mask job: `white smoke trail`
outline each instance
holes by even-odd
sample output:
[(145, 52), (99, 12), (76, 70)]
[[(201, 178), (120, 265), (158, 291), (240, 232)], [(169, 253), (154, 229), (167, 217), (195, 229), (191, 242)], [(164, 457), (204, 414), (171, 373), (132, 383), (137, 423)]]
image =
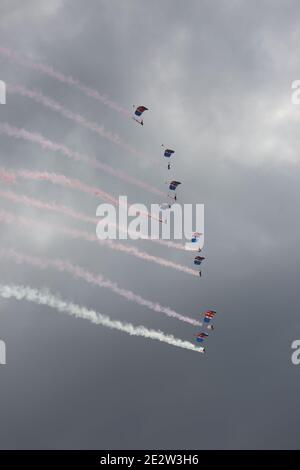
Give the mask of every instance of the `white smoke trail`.
[(82, 279), (89, 284), (100, 287), (106, 288), (128, 300), (136, 303), (141, 306), (144, 306), (158, 313), (162, 313), (170, 317), (195, 326), (199, 326), (200, 322), (185, 315), (183, 315), (175, 311), (168, 307), (164, 307), (157, 302), (153, 302), (145, 299), (139, 295), (129, 290), (119, 287), (118, 284), (99, 274), (97, 275), (88, 271), (80, 266), (72, 264), (67, 260), (43, 258), (20, 253), (12, 249), (0, 249), (0, 258), (11, 260), (18, 264), (27, 264), (33, 267), (43, 270), (51, 268), (61, 272), (70, 274), (74, 279)]
[(0, 47), (0, 54), (7, 59), (14, 63), (39, 72), (61, 82), (76, 88), (83, 92), (88, 96), (121, 113), (126, 116), (131, 116), (128, 110), (122, 107), (115, 102), (111, 100), (106, 96), (91, 88), (83, 84), (77, 79), (75, 79), (71, 76), (65, 76), (62, 72), (55, 70), (52, 66), (45, 64), (41, 63), (37, 63), (27, 58), (21, 57), (15, 52), (9, 49), (4, 47)]
[(126, 143), (117, 135), (105, 129), (104, 126), (98, 124), (90, 121), (81, 115), (73, 112), (61, 104), (37, 91), (27, 89), (26, 87), (19, 85), (12, 85), (6, 82), (7, 92), (13, 94), (17, 94), (32, 99), (36, 102), (56, 112), (80, 126), (82, 126), (96, 133), (102, 137), (119, 146), (124, 150), (128, 151), (135, 156), (149, 160), (143, 153)]
[(24, 300), (55, 309), (60, 312), (66, 313), (75, 317), (89, 320), (93, 323), (121, 331), (130, 335), (143, 337), (149, 339), (157, 340), (173, 346), (197, 352), (204, 353), (204, 348), (195, 346), (191, 342), (182, 340), (171, 335), (168, 335), (158, 330), (149, 329), (143, 326), (135, 326), (130, 323), (125, 323), (118, 320), (113, 320), (109, 317), (98, 312), (86, 308), (70, 302), (65, 301), (52, 294), (47, 290), (39, 290), (27, 286), (15, 285), (8, 285), (0, 284), (0, 297), (7, 299), (13, 298), (20, 301)]
[(37, 133), (33, 133), (26, 130), (14, 127), (6, 123), (0, 123), (0, 134), (17, 139), (22, 139), (32, 143), (35, 143), (39, 145), (44, 149), (48, 149), (54, 152), (58, 153), (74, 160), (82, 162), (94, 168), (105, 172), (130, 184), (134, 185), (159, 196), (164, 196), (164, 193), (151, 185), (133, 177), (122, 171), (114, 168), (104, 163), (100, 162), (95, 158), (72, 150), (66, 146), (52, 141)]
[(28, 227), (32, 230), (34, 226), (44, 229), (46, 228), (54, 230), (59, 233), (73, 239), (78, 239), (100, 244), (113, 250), (123, 252), (145, 261), (151, 262), (169, 268), (197, 277), (199, 276), (198, 272), (190, 268), (156, 256), (147, 253), (139, 250), (136, 248), (127, 246), (115, 241), (109, 240), (99, 240), (96, 236), (84, 231), (68, 228), (62, 225), (49, 224), (42, 223), (34, 219), (17, 216), (9, 212), (0, 209), (0, 223), (15, 224)]

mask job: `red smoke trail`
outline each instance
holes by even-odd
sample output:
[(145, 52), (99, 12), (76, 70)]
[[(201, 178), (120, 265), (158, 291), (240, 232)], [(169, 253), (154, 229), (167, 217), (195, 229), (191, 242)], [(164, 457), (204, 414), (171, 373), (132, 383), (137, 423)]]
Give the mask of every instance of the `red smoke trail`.
[(126, 116), (131, 116), (130, 112), (111, 100), (105, 95), (101, 94), (97, 91), (87, 86), (82, 83), (77, 79), (75, 79), (71, 76), (67, 76), (60, 72), (56, 70), (51, 66), (46, 64), (41, 63), (37, 63), (29, 59), (21, 57), (15, 52), (4, 47), (0, 47), (0, 54), (4, 57), (9, 60), (13, 63), (39, 72), (61, 82), (76, 88), (83, 92), (88, 96), (121, 113)]
[(129, 290), (118, 287), (118, 284), (101, 275), (92, 273), (81, 267), (73, 264), (68, 261), (59, 259), (40, 258), (38, 257), (20, 253), (11, 249), (0, 249), (0, 258), (6, 258), (13, 261), (18, 264), (27, 264), (33, 267), (43, 270), (51, 268), (61, 272), (70, 274), (74, 279), (82, 279), (91, 285), (106, 288), (128, 300), (134, 302), (142, 307), (146, 307), (156, 312), (165, 314), (169, 317), (177, 319), (191, 325), (199, 326), (200, 322), (187, 316), (181, 314), (168, 307), (165, 307), (156, 302), (149, 301)]
[(100, 162), (95, 158), (72, 150), (66, 146), (52, 141), (37, 133), (33, 133), (26, 130), (14, 127), (6, 123), (0, 123), (0, 134), (17, 139), (22, 139), (32, 143), (35, 143), (39, 145), (44, 149), (48, 149), (54, 152), (57, 152), (76, 161), (82, 162), (92, 167), (105, 172), (130, 184), (134, 185), (159, 196), (164, 196), (164, 193), (156, 188), (147, 183), (135, 178), (120, 170), (114, 168), (104, 163)]
[[(63, 205), (59, 205), (55, 203), (47, 203), (34, 198), (23, 195), (21, 195), (11, 191), (0, 191), (0, 197), (4, 198), (14, 203), (21, 203), (29, 207), (46, 210), (64, 215), (76, 220), (83, 222), (87, 222), (96, 225), (99, 223), (99, 220), (95, 217), (88, 216), (78, 211), (75, 211), (72, 209)], [(163, 246), (184, 250), (184, 246), (170, 241), (157, 239), (153, 239), (149, 238), (148, 240), (161, 244)], [(126, 232), (126, 229), (116, 224), (109, 224), (114, 226), (121, 231)], [(129, 236), (131, 231), (128, 231)]]
[(0, 191), (0, 197), (4, 198), (14, 203), (20, 203), (26, 206), (42, 210), (45, 210), (67, 216), (71, 218), (82, 222), (86, 222), (95, 224), (99, 222), (96, 218), (86, 215), (80, 212), (74, 210), (63, 205), (59, 205), (55, 203), (50, 203), (44, 202), (34, 198), (23, 195), (10, 191)]
[(16, 183), (16, 178), (14, 174), (13, 173), (0, 168), (0, 180), (7, 184), (11, 184)]
[(39, 228), (45, 229), (46, 228), (54, 230), (59, 233), (73, 239), (77, 239), (95, 243), (95, 242), (105, 247), (134, 256), (145, 261), (153, 262), (153, 263), (198, 277), (199, 273), (190, 268), (156, 256), (150, 255), (133, 247), (129, 247), (116, 241), (108, 240), (99, 240), (96, 236), (84, 231), (68, 228), (62, 225), (49, 224), (42, 223), (34, 219), (16, 216), (12, 213), (2, 210), (0, 210), (0, 223), (17, 224), (25, 227), (29, 227), (31, 233), (35, 224)]
[(96, 133), (102, 137), (119, 146), (123, 149), (140, 158), (147, 158), (144, 154), (128, 144), (122, 141), (122, 139), (117, 135), (107, 130), (102, 126), (94, 122), (88, 121), (85, 117), (66, 108), (61, 104), (46, 96), (37, 91), (26, 89), (28, 88), (18, 85), (13, 85), (6, 83), (6, 89), (8, 93), (15, 94), (30, 98), (37, 102), (71, 120), (80, 126), (82, 126)]
[(80, 191), (93, 196), (99, 197), (104, 200), (115, 205), (119, 206), (119, 201), (104, 191), (98, 188), (87, 185), (83, 183), (77, 179), (69, 178), (62, 174), (51, 173), (47, 172), (42, 172), (23, 170), (18, 170), (15, 174), (19, 177), (26, 179), (40, 181), (46, 181), (56, 185)]
[[(116, 206), (125, 205), (117, 199), (116, 199), (108, 193), (98, 188), (87, 185), (77, 179), (69, 178), (62, 174), (23, 170), (14, 171), (2, 169), (0, 167), (0, 179), (7, 183), (12, 183), (16, 182), (17, 178), (20, 178), (38, 181), (46, 181), (56, 185), (79, 191), (90, 195), (98, 197)], [(140, 211), (141, 215), (162, 222), (162, 220), (150, 214), (151, 213)]]

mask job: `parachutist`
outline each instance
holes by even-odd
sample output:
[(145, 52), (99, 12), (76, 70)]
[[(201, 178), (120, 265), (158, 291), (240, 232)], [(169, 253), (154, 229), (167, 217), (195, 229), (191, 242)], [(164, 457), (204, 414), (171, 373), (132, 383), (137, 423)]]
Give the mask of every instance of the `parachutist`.
[[(141, 116), (143, 112), (148, 110), (149, 109), (144, 106), (138, 106), (135, 110), (133, 117), (133, 119), (141, 125), (144, 126), (143, 119), (139, 120), (140, 119), (136, 118)], [(135, 105), (132, 106), (135, 108)]]
[[(175, 153), (175, 151), (174, 150), (167, 148), (166, 149), (164, 152), (164, 157), (169, 158), (173, 156), (171, 155)], [(171, 166), (170, 162), (169, 164), (168, 162), (167, 169), (170, 170)], [(162, 146), (163, 147), (164, 147), (163, 143)]]

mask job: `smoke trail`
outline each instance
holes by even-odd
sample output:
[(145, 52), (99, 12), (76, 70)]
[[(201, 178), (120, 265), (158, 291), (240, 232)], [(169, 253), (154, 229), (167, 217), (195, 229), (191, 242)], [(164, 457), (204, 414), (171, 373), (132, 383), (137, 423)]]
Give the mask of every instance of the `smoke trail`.
[(145, 299), (129, 290), (119, 287), (117, 283), (113, 282), (107, 278), (105, 278), (101, 275), (92, 273), (77, 265), (75, 265), (67, 261), (59, 259), (53, 259), (41, 258), (20, 253), (11, 249), (0, 249), (0, 258), (5, 258), (13, 261), (18, 264), (28, 264), (33, 267), (43, 270), (50, 268), (55, 269), (61, 272), (69, 274), (76, 279), (82, 279), (88, 283), (95, 286), (107, 288), (113, 292), (121, 296), (127, 300), (134, 302), (141, 306), (144, 306), (156, 312), (165, 314), (169, 317), (174, 318), (192, 325), (199, 326), (200, 322), (185, 315), (180, 314), (168, 307), (164, 307), (157, 302), (153, 302)]
[(12, 170), (7, 170), (3, 168), (0, 168), (0, 179), (6, 183), (15, 183), (18, 177), (20, 178), (33, 180), (40, 181), (46, 181), (65, 187), (77, 190), (94, 196), (98, 196), (102, 198), (102, 199), (115, 205), (119, 205), (119, 201), (104, 191), (103, 191), (98, 188), (92, 187), (80, 182), (79, 180), (66, 177), (65, 175), (52, 173), (44, 172), (21, 170), (14, 171)]
[(94, 122), (89, 121), (85, 117), (66, 108), (61, 104), (46, 96), (37, 91), (27, 89), (27, 88), (20, 85), (13, 85), (6, 83), (7, 87), (7, 92), (13, 94), (18, 94), (32, 99), (38, 103), (60, 114), (66, 118), (73, 121), (78, 125), (85, 127), (103, 137), (113, 143), (119, 146), (123, 149), (140, 158), (146, 158), (144, 154), (128, 144), (121, 140), (119, 136), (107, 130), (102, 126)]
[(30, 287), (18, 285), (6, 285), (0, 284), (0, 297), (7, 299), (13, 298), (17, 300), (24, 300), (55, 309), (60, 312), (66, 313), (75, 317), (89, 320), (93, 323), (124, 332), (134, 336), (141, 336), (149, 339), (153, 339), (178, 347), (197, 352), (204, 353), (204, 348), (195, 346), (188, 341), (184, 341), (171, 335), (167, 335), (161, 331), (157, 330), (149, 329), (143, 326), (135, 326), (130, 323), (124, 323), (118, 320), (113, 320), (108, 316), (70, 302), (65, 301), (53, 295), (47, 290), (38, 290)]
[[(88, 194), (92, 196), (99, 197), (112, 204), (118, 206), (122, 205), (127, 208), (127, 205), (116, 199), (108, 193), (98, 188), (87, 185), (77, 179), (69, 178), (62, 174), (50, 173), (45, 171), (43, 172), (24, 170), (13, 171), (0, 168), (0, 179), (7, 183), (14, 183), (18, 177), (20, 178), (38, 181), (45, 181), (50, 182), (53, 184), (79, 191)], [(140, 214), (146, 217), (162, 222), (161, 219), (145, 211), (141, 211)]]
[[(58, 213), (69, 217), (76, 220), (83, 222), (91, 223), (96, 225), (100, 222), (96, 217), (92, 217), (84, 214), (78, 211), (75, 211), (72, 209), (63, 205), (59, 205), (53, 202), (49, 203), (44, 202), (34, 198), (23, 195), (10, 191), (0, 191), (0, 197), (4, 198), (14, 203), (20, 203), (26, 205), (26, 206)], [(170, 248), (174, 248), (184, 250), (184, 246), (174, 242), (170, 241), (157, 239), (153, 239), (149, 238), (148, 240), (162, 245)], [(116, 224), (110, 224), (109, 225), (115, 226), (120, 232), (127, 233), (126, 229)], [(128, 234), (131, 234), (130, 230), (128, 230)], [(0, 171), (0, 180), (1, 178), (1, 169)]]
[(80, 212), (74, 210), (63, 205), (59, 205), (53, 202), (49, 203), (41, 201), (37, 199), (20, 194), (10, 191), (0, 191), (0, 197), (4, 198), (14, 203), (20, 203), (26, 206), (38, 209), (45, 210), (61, 214), (82, 222), (86, 222), (95, 224), (98, 222), (96, 218), (86, 215)]
[(83, 84), (77, 79), (75, 79), (71, 76), (67, 76), (60, 72), (56, 70), (50, 65), (40, 63), (36, 63), (29, 59), (21, 57), (15, 52), (3, 47), (0, 47), (0, 54), (4, 57), (11, 61), (11, 62), (39, 72), (61, 82), (76, 88), (83, 92), (88, 96), (102, 103), (110, 108), (115, 110), (127, 116), (131, 116), (129, 112), (113, 101), (109, 99), (106, 95), (101, 94), (97, 91)]
[(45, 228), (54, 229), (59, 233), (73, 239), (78, 239), (100, 244), (113, 250), (122, 252), (136, 257), (145, 261), (153, 262), (153, 263), (198, 277), (198, 272), (197, 272), (190, 268), (156, 256), (150, 255), (133, 247), (129, 247), (118, 242), (110, 240), (101, 240), (85, 231), (71, 229), (61, 225), (48, 224), (42, 223), (33, 219), (23, 217), (19, 217), (9, 212), (0, 209), (0, 223), (18, 224), (19, 225), (29, 227), (32, 232), (34, 226)]
[(16, 182), (16, 178), (14, 174), (12, 172), (4, 170), (5, 169), (0, 168), (0, 181), (1, 179), (4, 183), (11, 184)]
[[(43, 172), (24, 170), (11, 171), (0, 167), (0, 180), (2, 180), (6, 183), (15, 183), (17, 178), (29, 179), (30, 180), (51, 182), (53, 184), (79, 191), (88, 194), (92, 196), (99, 197), (112, 204), (118, 206), (123, 206), (127, 209), (127, 204), (120, 201), (101, 189), (87, 185), (78, 180), (79, 179), (70, 178), (62, 174), (50, 173), (45, 171)], [(162, 219), (146, 211), (140, 211), (140, 214), (144, 216), (162, 223)], [(171, 246), (175, 247), (175, 243), (171, 242), (166, 244), (171, 247)], [(177, 243), (177, 249), (179, 246)]]
[(23, 170), (18, 170), (14, 173), (19, 177), (26, 179), (51, 182), (53, 184), (79, 191), (94, 196), (99, 197), (104, 200), (115, 205), (119, 206), (119, 201), (115, 198), (106, 192), (98, 188), (87, 185), (78, 180), (79, 179), (70, 178), (62, 174), (50, 173), (45, 171), (43, 172)]
[(120, 170), (114, 168), (104, 163), (100, 162), (96, 159), (87, 155), (72, 150), (64, 145), (52, 141), (37, 133), (33, 133), (26, 130), (14, 127), (6, 123), (0, 123), (0, 133), (12, 138), (25, 140), (29, 142), (38, 144), (44, 149), (48, 149), (54, 152), (58, 152), (63, 155), (76, 161), (82, 162), (94, 168), (105, 172), (130, 184), (134, 185), (159, 196), (164, 196), (164, 193), (151, 185), (135, 178)]

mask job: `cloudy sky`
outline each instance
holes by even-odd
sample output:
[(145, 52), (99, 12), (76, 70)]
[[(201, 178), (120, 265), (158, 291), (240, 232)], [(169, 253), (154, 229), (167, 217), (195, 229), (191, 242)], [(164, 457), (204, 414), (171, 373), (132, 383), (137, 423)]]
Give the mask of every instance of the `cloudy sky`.
[[(206, 308), (217, 308), (216, 330), (207, 343), (205, 355), (128, 335), (61, 314), (49, 308), (12, 300), (0, 300), (0, 337), (7, 345), (7, 366), (0, 366), (0, 448), (90, 449), (145, 448), (193, 449), (299, 448), (299, 369), (291, 363), (291, 341), (300, 338), (298, 281), (300, 225), (298, 221), (299, 181), (299, 137), (300, 107), (291, 104), (291, 82), (300, 78), (299, 1), (211, 1), (65, 0), (2, 0), (0, 8), (0, 45), (32, 61), (47, 64), (93, 88), (131, 112), (133, 103), (149, 106), (143, 128), (129, 118), (69, 86), (29, 68), (12, 63), (0, 55), (0, 80), (38, 91), (109, 130), (148, 158), (141, 158), (26, 97), (8, 93), (6, 106), (0, 106), (0, 122), (35, 132), (121, 170), (165, 191), (160, 145), (164, 143), (176, 149), (174, 176), (181, 181), (180, 202), (205, 203), (205, 261), (202, 280), (79, 240), (71, 240), (52, 230), (1, 224), (1, 247), (41, 257), (62, 258), (105, 276), (140, 295), (195, 318)], [(192, 342), (195, 328), (130, 302), (110, 292), (50, 269), (42, 272), (1, 258), (0, 283), (46, 288), (66, 299), (124, 321), (155, 328)], [(147, 204), (161, 202), (160, 197), (34, 144), (0, 135), (1, 168), (59, 172), (117, 195), (126, 194), (130, 200)], [(49, 203), (55, 202), (94, 217), (98, 201), (93, 197), (44, 182), (21, 181), (12, 188), (1, 182), (1, 190), (11, 190)], [(1, 208), (18, 215), (94, 232), (91, 225), (1, 199)], [(187, 266), (192, 260), (186, 253), (139, 241), (137, 248)]]

